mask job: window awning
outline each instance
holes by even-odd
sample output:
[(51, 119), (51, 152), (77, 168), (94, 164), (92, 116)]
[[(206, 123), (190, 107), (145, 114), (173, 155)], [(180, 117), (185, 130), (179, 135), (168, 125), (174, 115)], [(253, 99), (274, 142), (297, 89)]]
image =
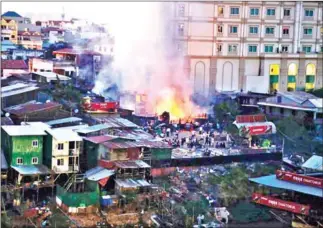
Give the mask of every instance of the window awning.
[(19, 174), (27, 176), (38, 175), (44, 175), (49, 174), (52, 172), (44, 165), (19, 165), (17, 166), (10, 166), (15, 170), (19, 173)]
[(238, 128), (241, 133), (241, 134), (254, 135), (258, 135), (275, 134), (276, 132), (276, 126), (271, 122), (262, 122), (244, 123), (238, 123), (235, 121), (232, 123)]

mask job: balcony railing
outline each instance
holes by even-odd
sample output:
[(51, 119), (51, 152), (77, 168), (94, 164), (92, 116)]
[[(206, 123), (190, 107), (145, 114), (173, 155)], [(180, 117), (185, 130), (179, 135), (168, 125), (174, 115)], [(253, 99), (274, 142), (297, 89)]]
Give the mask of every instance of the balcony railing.
[(69, 172), (78, 172), (79, 170), (79, 166), (77, 165), (73, 165), (75, 166), (69, 166), (68, 169)]
[(74, 149), (69, 149), (69, 156), (78, 156), (79, 155), (78, 150)]

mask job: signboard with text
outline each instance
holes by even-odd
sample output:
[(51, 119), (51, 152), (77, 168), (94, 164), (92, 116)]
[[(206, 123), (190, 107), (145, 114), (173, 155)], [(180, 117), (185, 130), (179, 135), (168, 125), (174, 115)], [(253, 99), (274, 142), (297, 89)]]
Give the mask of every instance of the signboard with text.
[(309, 176), (302, 175), (290, 172), (279, 170), (277, 170), (276, 173), (276, 178), (281, 180), (306, 185), (323, 189), (323, 179)]
[(281, 200), (273, 197), (265, 196), (261, 194), (257, 193), (253, 193), (252, 197), (252, 201), (255, 203), (278, 209), (288, 211), (297, 214), (309, 215), (310, 207), (311, 206), (296, 203), (288, 201)]

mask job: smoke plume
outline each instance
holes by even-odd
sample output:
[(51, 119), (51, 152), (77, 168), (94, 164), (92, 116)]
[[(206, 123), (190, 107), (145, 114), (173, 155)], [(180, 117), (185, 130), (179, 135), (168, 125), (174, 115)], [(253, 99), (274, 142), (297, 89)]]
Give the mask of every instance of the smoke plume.
[(188, 76), (184, 72), (184, 63), (183, 58), (178, 51), (177, 45), (173, 40), (173, 34), (174, 30), (172, 26), (171, 19), (173, 15), (171, 11), (171, 3), (153, 3), (149, 2), (143, 3), (115, 3), (117, 13), (109, 18), (107, 22), (109, 33), (114, 37), (113, 58), (112, 63), (104, 67), (98, 76), (93, 91), (108, 96), (115, 96), (116, 89), (111, 90), (110, 87), (118, 88), (120, 92), (135, 92), (147, 94), (148, 111), (160, 114), (164, 111), (170, 112), (172, 117), (183, 118), (192, 114), (194, 107), (190, 99), (193, 92), (193, 88)]

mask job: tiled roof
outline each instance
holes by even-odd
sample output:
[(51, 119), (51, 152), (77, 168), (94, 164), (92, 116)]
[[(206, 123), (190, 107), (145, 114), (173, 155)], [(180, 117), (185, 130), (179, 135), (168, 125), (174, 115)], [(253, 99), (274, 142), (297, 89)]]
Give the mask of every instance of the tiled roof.
[(23, 17), (17, 13), (13, 11), (7, 11), (6, 13), (2, 14), (2, 17)]
[(2, 60), (1, 64), (1, 68), (4, 69), (28, 69), (28, 66), (24, 60)]
[(25, 31), (18, 31), (18, 35), (22, 36), (20, 35), (27, 36), (42, 36), (41, 33), (34, 31), (27, 31), (29, 32)]
[(28, 114), (34, 112), (44, 111), (46, 110), (59, 108), (62, 106), (58, 103), (54, 102), (43, 103), (29, 102), (28, 103), (22, 104), (15, 106), (9, 107), (4, 109), (5, 111), (15, 115), (21, 115)]

